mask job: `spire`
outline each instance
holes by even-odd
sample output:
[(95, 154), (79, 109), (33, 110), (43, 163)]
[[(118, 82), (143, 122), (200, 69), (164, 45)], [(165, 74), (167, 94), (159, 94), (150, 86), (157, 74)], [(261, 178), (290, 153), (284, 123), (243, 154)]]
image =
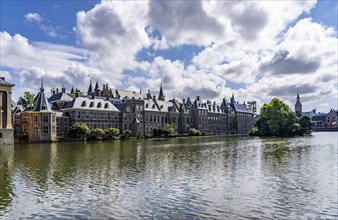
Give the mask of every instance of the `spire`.
[(141, 86), (140, 84), (140, 92), (139, 90), (140, 94), (142, 93)]
[(295, 106), (295, 111), (297, 114), (301, 114), (302, 112), (302, 105), (300, 101), (299, 90), (297, 90), (297, 98)]
[(43, 92), (44, 91), (43, 78), (41, 78), (41, 86), (40, 91)]
[(90, 83), (87, 94), (89, 95), (90, 94), (93, 92), (92, 89), (92, 81), (90, 78)]
[(97, 79), (96, 84), (94, 90), (95, 91), (99, 90), (98, 80)]
[(164, 96), (162, 87), (162, 83), (161, 82), (159, 96), (158, 95), (158, 100), (163, 100), (164, 101), (165, 100), (165, 96)]
[(234, 93), (232, 93), (232, 96), (230, 101), (231, 103), (235, 103), (235, 100)]

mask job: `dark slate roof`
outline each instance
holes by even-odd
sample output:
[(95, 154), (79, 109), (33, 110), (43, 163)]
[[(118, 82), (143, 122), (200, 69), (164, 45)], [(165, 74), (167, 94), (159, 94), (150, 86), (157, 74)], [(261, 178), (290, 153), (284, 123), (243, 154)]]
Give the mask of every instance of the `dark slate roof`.
[(116, 103), (114, 104), (116, 108), (120, 111), (123, 111), (125, 108), (127, 104), (127, 102), (118, 102), (120, 103)]
[[(91, 99), (87, 97), (77, 97), (72, 100), (72, 101), (67, 103), (62, 109), (73, 109), (90, 110), (109, 111), (119, 111), (111, 102), (99, 99)], [(107, 105), (107, 109), (106, 107)]]
[(48, 112), (52, 112), (52, 110), (47, 98), (44, 93), (44, 89), (45, 88), (41, 87), (40, 91), (37, 95), (35, 99), (34, 104), (33, 111), (39, 111)]
[(62, 93), (63, 92), (59, 93), (56, 93), (51, 96), (48, 100), (50, 102), (59, 102), (57, 101), (64, 102), (68, 102), (72, 101), (73, 98), (69, 95), (66, 93)]
[(13, 87), (14, 86), (16, 85), (14, 84), (12, 84), (6, 81), (5, 78), (6, 77), (0, 77), (0, 84)]
[(244, 113), (248, 113), (252, 114), (252, 112), (250, 112), (247, 108), (245, 104), (233, 103), (230, 104), (231, 106), (235, 111), (236, 112)]
[(312, 117), (312, 121), (321, 121), (325, 122), (326, 118), (326, 115), (317, 115)]
[(192, 108), (198, 109), (202, 109), (207, 110), (207, 105), (204, 103), (202, 101), (198, 96), (197, 98), (194, 102), (192, 106)]

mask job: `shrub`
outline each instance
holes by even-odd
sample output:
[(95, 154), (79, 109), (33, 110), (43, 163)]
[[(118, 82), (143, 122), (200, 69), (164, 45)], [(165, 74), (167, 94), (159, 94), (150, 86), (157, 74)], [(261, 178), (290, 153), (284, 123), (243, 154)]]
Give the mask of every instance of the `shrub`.
[(189, 132), (189, 135), (193, 136), (197, 136), (201, 135), (201, 132), (198, 130), (194, 128), (191, 128)]
[(87, 138), (85, 137), (90, 134), (90, 130), (86, 124), (81, 123), (77, 123), (70, 126), (69, 132), (71, 137), (74, 137), (83, 139)]
[(101, 140), (103, 137), (105, 133), (103, 130), (104, 129), (99, 128), (95, 128), (91, 130), (91, 135), (94, 139), (99, 140)]

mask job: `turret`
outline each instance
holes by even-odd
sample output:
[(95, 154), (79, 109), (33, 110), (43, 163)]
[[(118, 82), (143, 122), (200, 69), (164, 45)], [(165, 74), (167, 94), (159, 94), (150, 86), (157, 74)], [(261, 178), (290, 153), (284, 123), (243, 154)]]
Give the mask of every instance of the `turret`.
[(161, 82), (160, 90), (158, 98), (158, 100), (160, 100), (164, 101), (165, 100), (165, 96), (164, 96), (162, 87), (162, 83)]

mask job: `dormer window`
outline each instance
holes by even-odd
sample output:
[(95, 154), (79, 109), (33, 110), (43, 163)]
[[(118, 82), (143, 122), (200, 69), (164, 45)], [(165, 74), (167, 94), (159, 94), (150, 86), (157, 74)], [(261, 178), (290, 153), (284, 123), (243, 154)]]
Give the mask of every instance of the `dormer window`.
[(147, 108), (149, 107), (148, 103), (144, 106)]
[(102, 103), (100, 101), (97, 105), (97, 108), (101, 108), (102, 107)]
[(110, 108), (109, 107), (108, 103), (106, 103), (104, 108), (106, 109)]
[(160, 108), (163, 109), (163, 105), (161, 105)]
[(152, 107), (154, 110), (155, 106), (154, 103)]
[(86, 107), (87, 105), (86, 101), (83, 101), (81, 107)]
[(46, 104), (43, 104), (42, 106), (42, 110), (45, 110), (46, 108)]
[(94, 107), (94, 102), (93, 101), (91, 102), (89, 107), (92, 107), (90, 108)]

